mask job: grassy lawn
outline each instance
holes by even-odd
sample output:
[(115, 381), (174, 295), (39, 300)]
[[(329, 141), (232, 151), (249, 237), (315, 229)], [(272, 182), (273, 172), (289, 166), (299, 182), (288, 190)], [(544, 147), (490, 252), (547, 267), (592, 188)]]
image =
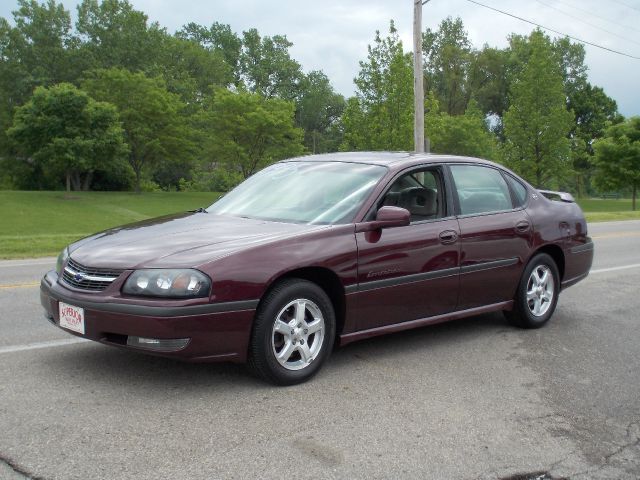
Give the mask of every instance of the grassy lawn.
[[(25, 258), (45, 256), (56, 256), (64, 246), (80, 238), (108, 228), (166, 214), (184, 211), (210, 205), (220, 194), (209, 192), (172, 192), (135, 194), (123, 192), (73, 192), (68, 196), (63, 192), (0, 191), (0, 258)], [(640, 211), (631, 212), (631, 199), (617, 200), (581, 199), (577, 201), (585, 212), (588, 222), (615, 220), (640, 219)]]
[(166, 214), (190, 210), (210, 205), (220, 194), (209, 192), (199, 193), (181, 192), (143, 193), (139, 195), (125, 192), (73, 192), (68, 196), (62, 192), (0, 191), (0, 258), (24, 258), (46, 256), (55, 256), (69, 243), (83, 237), (108, 228)]
[(622, 199), (618, 200), (612, 199), (607, 199), (590, 198), (586, 199), (578, 199), (577, 202), (581, 207), (585, 213), (586, 218), (588, 222), (614, 221), (619, 220), (629, 220), (633, 219), (640, 220), (640, 210), (632, 211), (632, 203), (631, 199)]

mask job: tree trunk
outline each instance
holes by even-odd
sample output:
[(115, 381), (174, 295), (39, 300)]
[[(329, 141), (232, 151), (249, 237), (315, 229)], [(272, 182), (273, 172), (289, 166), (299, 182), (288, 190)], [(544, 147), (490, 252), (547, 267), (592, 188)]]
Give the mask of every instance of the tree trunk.
[(584, 174), (578, 173), (576, 177), (576, 184), (577, 194), (578, 198), (584, 198), (585, 196), (585, 190), (584, 186), (586, 182), (585, 183), (585, 178)]
[(136, 167), (135, 172), (136, 179), (135, 182), (135, 193), (140, 194), (141, 192), (141, 169)]
[(71, 178), (74, 191), (80, 191), (82, 186), (80, 176), (78, 172), (74, 172)]
[(135, 174), (135, 193), (140, 194), (141, 192), (141, 172), (143, 167), (144, 161), (144, 156), (138, 157), (138, 150), (135, 144), (131, 143), (131, 149), (128, 160)]
[(93, 172), (91, 171), (87, 173), (83, 181), (82, 187), (82, 191), (88, 191), (90, 186), (93, 175)]
[(637, 191), (637, 187), (634, 183), (633, 187), (632, 196), (632, 210), (635, 211), (636, 209), (636, 201)]
[(69, 171), (67, 171), (66, 174), (66, 192), (69, 193), (70, 191), (70, 179), (71, 175)]
[(537, 138), (535, 144), (535, 158), (536, 180), (536, 184), (537, 182), (536, 188), (543, 188), (542, 181), (542, 160), (540, 152), (540, 147)]

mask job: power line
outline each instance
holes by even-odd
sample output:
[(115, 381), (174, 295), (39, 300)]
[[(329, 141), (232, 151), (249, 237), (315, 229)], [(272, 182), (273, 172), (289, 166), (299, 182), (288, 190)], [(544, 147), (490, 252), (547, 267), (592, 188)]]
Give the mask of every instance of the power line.
[(640, 8), (633, 6), (621, 1), (617, 0), (613, 0), (614, 2), (624, 6), (630, 9), (640, 11)]
[(466, 0), (466, 1), (508, 16), (536, 26), (543, 29), (574, 40), (578, 42), (604, 50), (633, 59), (640, 60), (640, 57), (629, 54), (619, 51), (581, 39), (567, 34), (542, 25), (537, 23), (496, 8), (483, 4), (474, 0)]
[(578, 11), (585, 13), (600, 20), (611, 24), (616, 26), (635, 31), (636, 32), (640, 32), (640, 29), (635, 27), (617, 22), (594, 13), (587, 9), (579, 7), (565, 0), (555, 0), (558, 2)]
[(539, 3), (547, 7), (557, 11), (568, 17), (583, 23), (593, 28), (598, 29), (621, 39), (640, 45), (640, 42), (623, 36), (582, 19), (564, 11), (556, 7), (541, 0), (535, 0)]

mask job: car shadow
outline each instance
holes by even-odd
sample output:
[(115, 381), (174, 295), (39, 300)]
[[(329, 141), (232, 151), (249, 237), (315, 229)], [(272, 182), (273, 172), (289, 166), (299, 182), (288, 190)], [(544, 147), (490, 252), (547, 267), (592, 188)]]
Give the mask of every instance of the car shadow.
[(88, 382), (125, 385), (133, 389), (141, 388), (146, 391), (156, 389), (193, 389), (199, 386), (210, 388), (218, 386), (253, 387), (260, 382), (242, 365), (230, 363), (191, 363), (112, 347), (91, 342), (75, 345), (71, 348), (52, 350), (43, 359), (43, 368), (47, 369), (61, 381), (69, 381), (75, 384), (80, 380)]
[(359, 341), (336, 349), (332, 357), (332, 361), (347, 364), (354, 358), (359, 358), (363, 356), (374, 357), (382, 359), (388, 356), (402, 355), (403, 351), (428, 350), (435, 346), (444, 347), (449, 344), (455, 344), (481, 336), (507, 332), (512, 330), (501, 313), (491, 313), (403, 331)]
[[(139, 389), (144, 391), (174, 389), (195, 391), (199, 390), (224, 389), (236, 391), (275, 388), (255, 377), (244, 365), (229, 363), (191, 363), (110, 347), (92, 342), (88, 342), (61, 349), (51, 349), (43, 354), (41, 365), (46, 375), (54, 377), (61, 382), (107, 384), (125, 386), (131, 391)], [(331, 369), (334, 373), (349, 372), (351, 368), (359, 368), (363, 359), (374, 358), (379, 360), (411, 354), (420, 351), (428, 352), (434, 347), (444, 347), (483, 336), (496, 334), (511, 330), (500, 313), (477, 316), (436, 325), (423, 327), (364, 340), (335, 349), (325, 368)]]

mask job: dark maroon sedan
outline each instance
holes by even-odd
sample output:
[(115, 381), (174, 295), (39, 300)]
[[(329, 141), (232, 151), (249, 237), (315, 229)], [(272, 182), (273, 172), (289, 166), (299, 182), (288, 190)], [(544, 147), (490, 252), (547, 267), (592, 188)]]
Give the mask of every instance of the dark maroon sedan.
[(343, 345), (368, 337), (494, 311), (503, 311), (512, 324), (530, 329), (544, 325), (554, 312), (560, 291), (588, 276), (594, 251), (583, 214), (569, 194), (538, 191), (511, 172), (493, 163), (472, 158), (402, 153), (347, 153), (302, 157), (281, 162), (260, 171), (206, 209), (154, 219), (105, 231), (72, 244), (61, 253), (56, 270), (46, 274), (41, 283), (41, 300), (49, 320), (73, 334), (107, 344), (193, 361), (247, 361), (263, 378), (282, 385), (304, 382), (318, 371), (336, 343)]

